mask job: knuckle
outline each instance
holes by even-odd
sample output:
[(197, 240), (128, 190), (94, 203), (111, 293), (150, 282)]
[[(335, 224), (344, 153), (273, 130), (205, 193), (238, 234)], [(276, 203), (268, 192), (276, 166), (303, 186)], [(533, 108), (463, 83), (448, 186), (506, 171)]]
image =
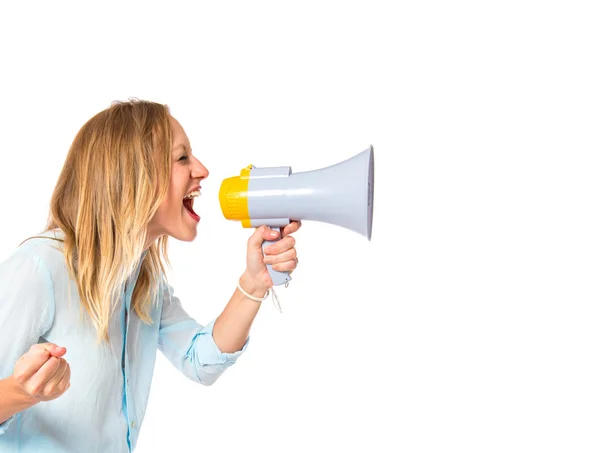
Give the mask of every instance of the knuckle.
[(41, 347), (37, 347), (37, 348), (30, 350), (30, 351), (27, 355), (30, 357), (34, 357), (49, 356), (49, 354), (47, 350), (45, 348)]
[(28, 392), (29, 393), (35, 397), (41, 395), (42, 388), (38, 385), (34, 386), (30, 387), (32, 388), (26, 389)]
[(50, 397), (54, 394), (55, 388), (55, 386), (51, 385), (49, 386), (47, 386), (43, 389), (42, 394), (45, 397)]
[(38, 348), (37, 349), (41, 351), (46, 351), (49, 349), (51, 349), (57, 347), (55, 344), (46, 342), (48, 343), (41, 343), (37, 344)]
[(18, 371), (14, 376), (15, 380), (20, 384), (22, 385), (23, 384), (27, 381), (24, 371)]

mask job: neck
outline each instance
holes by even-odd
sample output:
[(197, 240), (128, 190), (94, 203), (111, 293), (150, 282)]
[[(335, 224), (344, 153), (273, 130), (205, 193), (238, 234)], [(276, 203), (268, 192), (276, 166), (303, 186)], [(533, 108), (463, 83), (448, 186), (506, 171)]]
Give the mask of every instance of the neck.
[(147, 251), (150, 247), (158, 238), (162, 236), (161, 234), (156, 231), (155, 232), (151, 226), (149, 226), (147, 230), (147, 234), (145, 243), (144, 247), (144, 251)]

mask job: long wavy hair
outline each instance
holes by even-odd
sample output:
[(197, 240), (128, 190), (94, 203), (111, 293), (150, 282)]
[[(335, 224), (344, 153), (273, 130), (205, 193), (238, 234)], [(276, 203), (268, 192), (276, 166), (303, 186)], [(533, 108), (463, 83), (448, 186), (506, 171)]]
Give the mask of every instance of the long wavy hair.
[[(107, 340), (109, 321), (127, 280), (137, 268), (147, 239), (147, 226), (167, 193), (171, 167), (172, 132), (168, 105), (134, 99), (124, 102), (116, 102), (90, 119), (78, 132), (70, 148), (51, 199), (50, 208), (46, 231), (58, 228), (64, 233), (64, 253), (70, 275), (76, 281), (81, 302), (98, 333), (98, 341)], [(166, 234), (152, 244), (144, 257), (132, 297), (131, 308), (146, 324), (151, 322), (150, 313), (156, 290), (168, 263)]]

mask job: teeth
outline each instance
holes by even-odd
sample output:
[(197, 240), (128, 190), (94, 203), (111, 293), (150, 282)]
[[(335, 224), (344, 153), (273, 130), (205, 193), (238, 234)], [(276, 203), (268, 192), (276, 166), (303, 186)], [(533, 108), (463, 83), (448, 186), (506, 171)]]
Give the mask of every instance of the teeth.
[(195, 191), (191, 192), (184, 197), (184, 199), (188, 199), (196, 197), (201, 195), (201, 194), (200, 190)]

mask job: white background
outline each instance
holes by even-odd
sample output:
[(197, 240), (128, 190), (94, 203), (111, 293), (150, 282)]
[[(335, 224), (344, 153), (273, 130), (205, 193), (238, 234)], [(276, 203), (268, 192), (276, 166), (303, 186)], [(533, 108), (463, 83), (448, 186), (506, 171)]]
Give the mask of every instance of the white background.
[(151, 397), (137, 451), (302, 452), (361, 451), (394, 452), (598, 452), (600, 447), (599, 275), (600, 267), (599, 166), (600, 82), (598, 13), (591, 2), (562, 1), (446, 2), (256, 2), (186, 3), (173, 2), (81, 5), (74, 2), (5, 2), (0, 8), (0, 128), (1, 258), (44, 225), (51, 193), (71, 141), (84, 122), (113, 101), (135, 97), (167, 103), (187, 131), (196, 154), (211, 171), (197, 209), (203, 217), (195, 243), (172, 242), (173, 283), (188, 310), (203, 324), (219, 314), (243, 269), (246, 240), (251, 231), (223, 218), (216, 198), (221, 181), (247, 165), (270, 166), (289, 165), (296, 172), (326, 167), (375, 146), (375, 216), (372, 241), (333, 225), (306, 222), (297, 237), (300, 265), (289, 288), (279, 292), (285, 312), (281, 316), (268, 300), (254, 324), (249, 351), (211, 388), (189, 382), (159, 355)]

